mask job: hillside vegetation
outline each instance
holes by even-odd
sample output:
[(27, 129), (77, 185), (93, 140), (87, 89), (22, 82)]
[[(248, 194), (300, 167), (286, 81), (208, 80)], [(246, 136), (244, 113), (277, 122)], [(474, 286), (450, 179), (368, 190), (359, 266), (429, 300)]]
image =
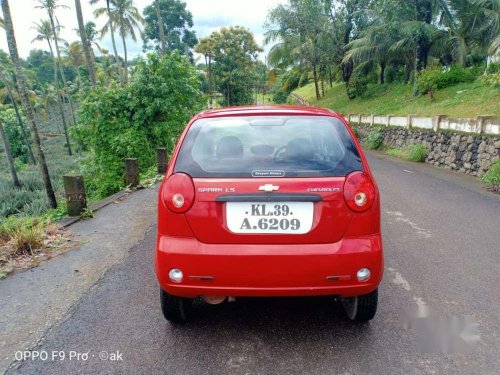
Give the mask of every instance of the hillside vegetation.
[(412, 96), (412, 85), (400, 83), (386, 84), (369, 84), (366, 91), (362, 96), (350, 100), (347, 96), (344, 83), (340, 83), (325, 87), (325, 96), (316, 101), (314, 83), (306, 85), (293, 92), (305, 98), (311, 105), (329, 108), (343, 114), (351, 114), (402, 115), (413, 114), (422, 116), (445, 115), (452, 117), (475, 117), (479, 115), (492, 115), (500, 117), (500, 91), (497, 87), (477, 81), (472, 83), (462, 83), (436, 91), (433, 98), (427, 95), (417, 96)]

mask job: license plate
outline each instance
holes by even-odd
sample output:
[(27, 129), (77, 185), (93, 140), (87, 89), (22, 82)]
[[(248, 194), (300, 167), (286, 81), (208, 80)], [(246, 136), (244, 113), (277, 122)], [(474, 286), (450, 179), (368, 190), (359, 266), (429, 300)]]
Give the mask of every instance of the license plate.
[(269, 233), (276, 234), (305, 234), (311, 230), (313, 218), (313, 202), (226, 202), (226, 222), (229, 229), (232, 233), (265, 234)]

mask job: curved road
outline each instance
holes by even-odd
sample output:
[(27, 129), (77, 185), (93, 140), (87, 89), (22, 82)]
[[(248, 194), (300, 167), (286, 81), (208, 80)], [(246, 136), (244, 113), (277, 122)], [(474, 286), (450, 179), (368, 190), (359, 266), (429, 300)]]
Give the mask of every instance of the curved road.
[[(481, 188), (474, 179), (429, 166), (404, 162), (370, 152), (369, 159), (381, 190), (383, 202), (383, 227), (386, 261), (385, 275), (380, 291), (379, 312), (371, 323), (359, 326), (345, 320), (338, 304), (328, 298), (308, 299), (239, 299), (234, 303), (217, 306), (198, 305), (193, 323), (183, 327), (173, 327), (163, 319), (159, 311), (158, 290), (153, 271), (154, 226), (148, 229), (143, 240), (130, 249), (122, 261), (108, 270), (99, 280), (69, 311), (61, 322), (48, 331), (36, 350), (56, 351), (88, 353), (88, 359), (42, 360), (15, 362), (7, 373), (34, 373), (57, 374), (83, 373), (156, 374), (481, 374), (498, 374), (500, 370), (499, 352), (500, 302), (499, 274), (500, 258), (500, 199)], [(407, 316), (420, 316), (412, 320)]]

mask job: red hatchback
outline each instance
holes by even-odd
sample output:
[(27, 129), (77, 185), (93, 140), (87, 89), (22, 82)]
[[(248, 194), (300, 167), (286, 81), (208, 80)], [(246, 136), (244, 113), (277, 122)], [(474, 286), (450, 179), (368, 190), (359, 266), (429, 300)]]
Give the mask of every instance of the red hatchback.
[(173, 322), (183, 322), (188, 318), (193, 298), (200, 297), (209, 303), (222, 303), (226, 298), (262, 296), (309, 296), (330, 295), (340, 299), (349, 318), (356, 321), (368, 321), (376, 314), (378, 296), (377, 291), (383, 272), (383, 260), (380, 224), (380, 201), (378, 189), (361, 148), (351, 129), (341, 116), (329, 110), (303, 107), (278, 106), (274, 107), (243, 107), (206, 111), (193, 118), (181, 136), (174, 152), (159, 193), (156, 259), (156, 272), (161, 288), (161, 306), (165, 318)]

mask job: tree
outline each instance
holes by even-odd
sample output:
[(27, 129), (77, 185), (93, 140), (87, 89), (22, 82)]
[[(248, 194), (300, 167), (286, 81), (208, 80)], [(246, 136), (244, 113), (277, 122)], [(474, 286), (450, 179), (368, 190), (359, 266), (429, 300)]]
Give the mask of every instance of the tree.
[[(101, 31), (102, 36), (109, 32), (111, 36), (113, 50), (116, 64), (119, 64), (119, 59), (116, 45), (114, 29), (114, 21), (111, 14), (111, 0), (106, 0), (106, 8), (100, 8), (94, 12), (94, 14), (97, 18), (97, 11), (101, 14), (106, 14), (108, 19), (108, 20), (105, 26)], [(94, 5), (101, 2), (100, 0), (90, 0), (90, 4)]]
[[(50, 21), (46, 20), (41, 20), (40, 22), (35, 24), (35, 29), (37, 34), (33, 41), (46, 41), (49, 47), (50, 53), (53, 63), (54, 84), (56, 88), (56, 92), (60, 92), (59, 91), (58, 64), (53, 50), (52, 43), (52, 39), (56, 34), (52, 34), (52, 27)], [(59, 96), (57, 101), (63, 125), (64, 134), (66, 139), (66, 143), (69, 155), (72, 155), (71, 145), (67, 128), (66, 118), (63, 106), (61, 101)]]
[(102, 8), (95, 10), (95, 16), (98, 17), (103, 15), (105, 11), (108, 12), (108, 17), (110, 17), (110, 21), (105, 25), (101, 31), (102, 35), (106, 34), (108, 29), (112, 23), (116, 26), (122, 39), (124, 54), (124, 78), (126, 83), (128, 80), (128, 58), (126, 42), (126, 38), (130, 36), (133, 41), (137, 41), (136, 29), (141, 29), (141, 25), (144, 21), (138, 10), (134, 5), (133, 0), (111, 0), (111, 7), (109, 10)]
[[(303, 62), (309, 64), (312, 69), (315, 87), (316, 98), (319, 100), (320, 96), (318, 71), (320, 67), (321, 61), (320, 41), (325, 30), (325, 26), (328, 20), (324, 10), (324, 3), (320, 0), (290, 0), (288, 4), (284, 5), (279, 5), (270, 12), (268, 16), (266, 39), (269, 41), (281, 40), (282, 44), (282, 51), (289, 51)], [(272, 53), (277, 53), (276, 50)]]
[(245, 28), (238, 26), (223, 28), (211, 34), (210, 38), (210, 42), (213, 48), (213, 78), (220, 92), (224, 94), (224, 101), (228, 106), (235, 105), (249, 104), (253, 102), (252, 92), (254, 81), (254, 68), (258, 53), (262, 50), (255, 41), (252, 33)]
[(28, 95), (25, 76), (18, 53), (16, 40), (8, 0), (3, 0), (1, 5), (4, 17), (4, 22), (8, 46), (13, 64), (20, 94), (23, 106), (30, 125), (33, 136), (38, 162), (50, 207), (55, 208), (57, 207), (57, 203), (49, 174), (36, 123), (33, 111)]
[[(18, 105), (19, 95), (17, 95), (17, 89), (12, 69), (11, 62), (7, 55), (2, 52), (0, 58), (1, 62), (0, 71), (0, 83), (3, 83), (4, 88), (0, 90), (1, 95), (8, 98), (13, 106), (21, 133), (32, 164), (36, 164), (29, 137), (19, 110)], [(1, 101), (5, 103), (5, 98)]]
[(184, 55), (189, 56), (192, 60), (192, 50), (197, 43), (196, 33), (193, 30), (193, 18), (191, 12), (186, 9), (186, 5), (183, 1), (177, 0), (155, 0), (156, 3), (148, 6), (143, 10), (145, 25), (143, 36), (144, 45), (143, 50), (161, 50), (163, 44), (161, 35), (163, 30), (165, 47), (163, 48), (165, 52), (171, 52), (175, 50)]
[(20, 188), (21, 186), (17, 174), (14, 163), (9, 141), (5, 132), (4, 128), (1, 117), (0, 119), (0, 138), (2, 138), (4, 149), (7, 159), (12, 179), (14, 186)]
[[(55, 45), (55, 49), (57, 57), (57, 63), (63, 83), (64, 89), (65, 94), (69, 102), (71, 115), (72, 115), (73, 125), (77, 125), (76, 124), (75, 112), (71, 95), (63, 68), (62, 63), (59, 46), (59, 41), (62, 41), (59, 37), (59, 32), (60, 28), (59, 24), (56, 28), (55, 21), (55, 10), (58, 8), (68, 8), (68, 7), (57, 4), (57, 0), (38, 0), (40, 5), (36, 8), (45, 9), (49, 17), (53, 40)], [(69, 144), (68, 147), (69, 150)]]
[(82, 44), (88, 71), (89, 73), (89, 79), (92, 86), (96, 86), (96, 77), (95, 66), (93, 57), (91, 53), (91, 47), (87, 40), (87, 35), (85, 31), (85, 26), (83, 18), (83, 15), (81, 7), (81, 0), (75, 0), (75, 7), (77, 15), (79, 35), (81, 40), (81, 44)]
[(211, 108), (213, 104), (213, 88), (212, 69), (213, 47), (213, 43), (212, 39), (207, 37), (200, 39), (199, 43), (195, 49), (196, 52), (203, 55), (205, 59), (205, 64), (207, 68), (207, 74), (209, 102)]
[(164, 55), (167, 51), (166, 41), (164, 29), (163, 18), (161, 14), (160, 0), (155, 0), (155, 7), (157, 19), (157, 22), (159, 26), (159, 32), (161, 49), (161, 53)]

